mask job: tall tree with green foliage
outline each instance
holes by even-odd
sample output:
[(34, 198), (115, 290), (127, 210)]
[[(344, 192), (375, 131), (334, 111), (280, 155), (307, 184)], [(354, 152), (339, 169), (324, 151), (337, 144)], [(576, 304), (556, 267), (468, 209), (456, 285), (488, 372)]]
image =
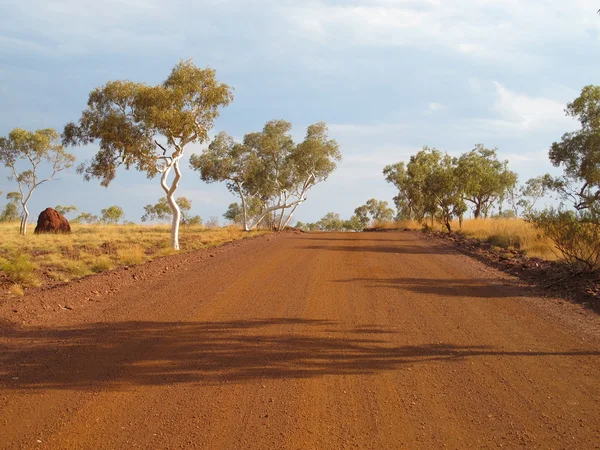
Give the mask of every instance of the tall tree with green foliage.
[(21, 214), (19, 212), (19, 208), (18, 204), (21, 197), (21, 194), (18, 192), (10, 192), (5, 196), (8, 202), (0, 214), (0, 222), (15, 222), (21, 218)]
[[(245, 231), (253, 229), (263, 219), (273, 213), (279, 213), (278, 228), (283, 228), (288, 225), (298, 205), (305, 201), (307, 192), (315, 185), (325, 180), (334, 169), (341, 158), (338, 144), (328, 137), (326, 124), (320, 123), (309, 126), (304, 141), (298, 145), (294, 144), (290, 134), (291, 124), (282, 120), (275, 120), (267, 123), (261, 132), (246, 134), (242, 143), (238, 143), (225, 133), (219, 133), (203, 153), (189, 158), (192, 168), (200, 172), (201, 179), (207, 182), (225, 182), (230, 192), (240, 196), (242, 211), (242, 220)], [(251, 207), (257, 200), (261, 207), (257, 214), (251, 214)]]
[(343, 231), (345, 224), (338, 213), (329, 212), (322, 218), (316, 223), (317, 230), (334, 232), (335, 231)]
[(578, 119), (581, 125), (580, 129), (563, 135), (561, 141), (552, 143), (549, 153), (549, 158), (554, 166), (563, 168), (564, 176), (552, 178), (547, 184), (549, 188), (557, 192), (563, 200), (571, 202), (574, 208), (579, 211), (595, 211), (596, 215), (600, 213), (600, 86), (589, 85), (584, 87), (579, 97), (567, 105), (566, 111), (567, 115)]
[[(30, 214), (27, 206), (34, 191), (44, 183), (55, 180), (58, 173), (72, 166), (75, 160), (73, 155), (65, 151), (64, 147), (59, 142), (59, 134), (51, 128), (32, 131), (16, 128), (10, 132), (9, 137), (0, 137), (0, 160), (11, 172), (9, 180), (16, 181), (20, 196), (19, 200), (23, 213), (20, 228), (20, 235), (26, 235), (28, 218)], [(50, 166), (49, 175), (41, 176), (39, 172), (44, 163)]]
[(508, 160), (500, 161), (497, 157), (497, 149), (489, 149), (478, 143), (473, 150), (460, 156), (457, 161), (456, 173), (463, 190), (464, 200), (470, 202), (473, 206), (473, 215), (476, 220), (482, 215), (487, 216), (490, 209), (496, 202), (502, 202), (506, 195), (517, 183), (517, 175), (508, 169)]
[(547, 236), (552, 240), (565, 259), (574, 269), (592, 272), (600, 270), (600, 86), (589, 85), (583, 88), (579, 97), (567, 105), (566, 111), (567, 115), (578, 119), (581, 124), (581, 129), (563, 135), (561, 141), (552, 143), (549, 153), (549, 159), (554, 165), (563, 169), (563, 175), (558, 177), (545, 175), (542, 180), (543, 187), (557, 193), (561, 201), (559, 208), (547, 208), (542, 211), (535, 211), (528, 215), (528, 219)]
[(448, 155), (434, 148), (424, 147), (421, 151), (410, 157), (408, 164), (400, 163), (383, 168), (387, 180), (399, 188), (398, 202), (403, 213), (423, 223), (428, 216), (432, 222), (435, 218), (446, 227), (448, 231), (452, 231), (451, 222), (454, 218), (460, 218), (466, 210), (466, 205), (463, 199), (463, 190), (457, 174), (456, 161)]
[(124, 212), (122, 208), (113, 204), (112, 206), (101, 210), (101, 221), (106, 224), (117, 224), (124, 216)]
[[(181, 178), (180, 162), (188, 145), (194, 143), (202, 143), (208, 140), (208, 131), (212, 128), (220, 107), (227, 106), (233, 99), (231, 87), (216, 80), (214, 69), (200, 69), (190, 61), (182, 61), (177, 64), (164, 82), (156, 86), (128, 81), (111, 81), (90, 93), (87, 109), (83, 111), (78, 123), (71, 123), (66, 126), (63, 135), (64, 143), (70, 145), (83, 145), (99, 141), (100, 150), (92, 160), (80, 166), (79, 170), (87, 180), (98, 178), (103, 186), (108, 186), (115, 177), (117, 168), (122, 165), (127, 169), (134, 168), (146, 173), (149, 179), (160, 174), (160, 183), (168, 202), (172, 216), (171, 247), (179, 250), (179, 227), (181, 220), (181, 212), (174, 196)], [(169, 182), (169, 174), (174, 171), (174, 178)]]
[(379, 222), (387, 222), (393, 220), (394, 216), (394, 210), (388, 206), (388, 201), (380, 201), (374, 198), (367, 200), (366, 204), (360, 206), (355, 209), (354, 216), (358, 222), (360, 222), (363, 228), (367, 227), (372, 221)]

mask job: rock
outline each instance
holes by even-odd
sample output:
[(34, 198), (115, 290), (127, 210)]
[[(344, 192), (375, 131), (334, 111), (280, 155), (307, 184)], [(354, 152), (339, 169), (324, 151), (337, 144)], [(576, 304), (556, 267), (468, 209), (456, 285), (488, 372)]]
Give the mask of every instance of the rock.
[(47, 208), (40, 213), (34, 233), (36, 234), (47, 233), (53, 233), (57, 234), (60, 233), (67, 234), (71, 232), (71, 228), (66, 218), (52, 208)]

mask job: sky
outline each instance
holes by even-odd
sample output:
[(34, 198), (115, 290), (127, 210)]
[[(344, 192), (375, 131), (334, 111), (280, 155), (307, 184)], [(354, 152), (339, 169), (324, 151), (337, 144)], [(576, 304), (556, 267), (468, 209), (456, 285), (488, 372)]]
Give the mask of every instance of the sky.
[[(223, 130), (240, 139), (247, 133), (261, 130), (267, 120), (282, 119), (292, 122), (294, 139), (301, 141), (309, 124), (325, 120), (331, 136), (339, 142), (344, 159), (327, 181), (313, 188), (295, 218), (314, 222), (331, 210), (349, 218), (355, 208), (373, 197), (391, 202), (396, 190), (381, 176), (384, 165), (406, 160), (426, 145), (457, 155), (471, 150), (478, 143), (498, 148), (499, 157), (510, 161), (510, 168), (518, 173), (521, 182), (547, 172), (558, 173), (547, 160), (550, 144), (578, 125), (564, 114), (565, 104), (577, 97), (584, 85), (598, 84), (600, 29), (597, 0), (271, 0), (108, 0), (0, 0), (0, 136), (6, 136), (15, 126), (30, 130), (51, 127), (61, 131), (66, 123), (78, 120), (91, 90), (111, 80), (122, 79), (157, 84), (164, 80), (178, 61), (192, 59), (197, 66), (216, 68), (218, 79), (234, 87), (234, 103), (221, 111), (211, 135)], [(162, 194), (158, 179), (146, 179), (144, 174), (122, 169), (107, 189), (95, 181), (86, 182), (72, 170), (60, 175), (60, 180), (42, 186), (33, 196), (29, 207), (34, 217), (47, 206), (75, 205), (82, 211), (96, 213), (113, 204), (124, 208), (127, 220), (139, 222), (145, 204), (155, 203)], [(223, 184), (204, 184), (186, 162), (178, 194), (192, 199), (192, 214), (221, 217), (234, 198)], [(93, 145), (71, 149), (80, 163), (90, 158), (98, 148)], [(17, 190), (6, 178), (8, 169), (0, 167), (0, 191)], [(193, 145), (186, 149), (186, 158), (207, 145)]]

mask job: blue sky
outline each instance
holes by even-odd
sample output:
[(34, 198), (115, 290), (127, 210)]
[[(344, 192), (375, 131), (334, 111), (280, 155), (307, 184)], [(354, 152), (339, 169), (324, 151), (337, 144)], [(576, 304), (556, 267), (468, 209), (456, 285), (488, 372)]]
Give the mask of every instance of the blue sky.
[[(309, 124), (322, 120), (328, 123), (331, 136), (339, 142), (345, 159), (326, 183), (315, 187), (297, 213), (298, 220), (315, 221), (331, 210), (349, 218), (355, 208), (371, 197), (391, 201), (395, 190), (382, 179), (381, 170), (387, 164), (407, 159), (424, 145), (434, 146), (458, 156), (478, 143), (499, 148), (499, 155), (509, 161), (522, 180), (554, 170), (546, 159), (549, 145), (577, 125), (564, 115), (565, 104), (576, 97), (584, 85), (598, 83), (600, 17), (596, 13), (600, 5), (596, 0), (400, 0), (312, 1), (222, 0), (218, 1), (142, 0), (99, 1), (77, 0), (1, 0), (0, 11), (0, 136), (17, 127), (32, 129), (51, 127), (61, 131), (65, 123), (78, 119), (91, 89), (118, 78), (159, 84), (179, 60), (191, 58), (198, 65), (215, 67), (219, 79), (235, 87), (235, 101), (222, 111), (212, 134), (223, 130), (236, 137), (261, 129), (268, 119), (286, 119), (293, 124), (295, 137), (300, 140)], [(30, 208), (34, 217), (46, 206), (73, 204), (84, 211), (96, 213), (114, 203), (124, 208), (128, 220), (139, 221), (145, 204), (154, 203), (163, 194), (157, 180), (147, 180), (143, 174), (121, 170), (108, 189), (94, 181), (86, 183), (73, 170), (35, 193)], [(220, 217), (234, 198), (223, 185), (205, 185), (186, 164), (179, 194), (193, 199), (193, 214)], [(72, 149), (80, 162), (89, 158), (96, 150), (92, 147)], [(0, 191), (15, 190), (6, 179), (7, 170), (0, 167)], [(201, 151), (201, 146), (188, 147), (187, 154)]]

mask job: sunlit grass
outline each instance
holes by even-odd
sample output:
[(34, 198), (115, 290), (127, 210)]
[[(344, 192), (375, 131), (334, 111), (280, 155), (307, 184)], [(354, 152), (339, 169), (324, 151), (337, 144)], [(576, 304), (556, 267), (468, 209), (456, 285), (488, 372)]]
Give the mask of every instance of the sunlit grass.
[[(39, 285), (40, 280), (68, 281), (95, 273), (103, 272), (122, 265), (135, 265), (163, 256), (173, 255), (178, 252), (170, 248), (170, 227), (166, 225), (94, 225), (72, 224), (72, 233), (68, 235), (58, 235), (50, 234), (19, 236), (19, 223), (0, 224), (0, 267), (12, 285), (31, 286)], [(180, 230), (180, 247), (182, 252), (215, 246), (231, 241), (265, 233), (265, 231), (244, 232), (236, 227), (213, 228), (209, 229), (199, 226), (182, 226)]]
[[(489, 243), (493, 246), (505, 249), (523, 251), (527, 256), (550, 260), (559, 259), (551, 240), (540, 235), (538, 231), (529, 223), (520, 219), (484, 219), (469, 219), (463, 220), (462, 228), (457, 220), (452, 223), (453, 230), (458, 231), (466, 235)], [(380, 229), (408, 229), (419, 230), (424, 227), (416, 221), (405, 221), (377, 223), (376, 227)], [(434, 230), (445, 231), (445, 227), (436, 222), (432, 225)], [(432, 228), (429, 222), (428, 227)]]

